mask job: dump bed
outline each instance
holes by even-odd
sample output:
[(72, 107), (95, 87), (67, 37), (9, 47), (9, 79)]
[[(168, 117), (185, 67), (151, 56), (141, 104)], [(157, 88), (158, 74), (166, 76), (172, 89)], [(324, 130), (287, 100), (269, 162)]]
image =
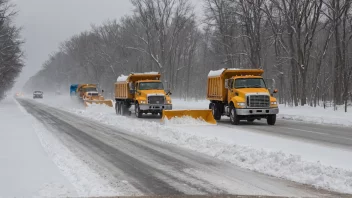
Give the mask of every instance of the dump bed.
[[(135, 86), (135, 84), (137, 81), (146, 80), (160, 80), (161, 74), (159, 73), (153, 72), (149, 72), (151, 73), (133, 73), (128, 76), (123, 76), (123, 75), (118, 78), (116, 83), (115, 84), (115, 98), (118, 99), (133, 99), (134, 95), (130, 93), (130, 86)], [(132, 85), (129, 84), (131, 83)]]
[(228, 92), (225, 86), (225, 80), (230, 78), (234, 76), (261, 76), (264, 72), (263, 70), (259, 69), (223, 69), (215, 71), (210, 71), (208, 76), (207, 89), (207, 99), (213, 101), (227, 101), (228, 96)]

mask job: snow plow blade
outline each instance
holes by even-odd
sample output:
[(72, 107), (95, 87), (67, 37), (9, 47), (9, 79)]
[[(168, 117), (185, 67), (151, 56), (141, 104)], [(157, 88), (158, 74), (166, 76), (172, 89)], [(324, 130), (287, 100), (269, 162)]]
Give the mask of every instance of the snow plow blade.
[(170, 120), (171, 119), (177, 117), (183, 117), (187, 116), (191, 117), (195, 119), (202, 119), (206, 122), (212, 124), (217, 124), (217, 123), (213, 116), (212, 111), (213, 110), (163, 110), (162, 117), (162, 121), (164, 121), (166, 119)]
[(113, 107), (113, 102), (110, 100), (85, 100), (84, 103), (85, 107), (88, 107), (88, 104), (104, 104), (110, 107)]

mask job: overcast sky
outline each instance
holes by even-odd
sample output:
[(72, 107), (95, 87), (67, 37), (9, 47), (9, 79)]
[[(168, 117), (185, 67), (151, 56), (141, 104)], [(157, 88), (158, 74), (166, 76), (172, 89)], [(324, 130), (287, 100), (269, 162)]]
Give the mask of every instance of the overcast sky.
[[(129, 15), (133, 13), (133, 8), (129, 0), (11, 0), (17, 5), (18, 15), (16, 18), (16, 25), (23, 27), (22, 36), (26, 41), (23, 47), (26, 55), (25, 64), (26, 65), (16, 83), (15, 89), (20, 89), (28, 79), (41, 69), (42, 65), (47, 59), (49, 54), (57, 50), (60, 43), (68, 39), (72, 36), (86, 30), (90, 29), (91, 24), (100, 24), (109, 19), (118, 19), (125, 15)], [(201, 0), (191, 0), (195, 4), (199, 13)]]

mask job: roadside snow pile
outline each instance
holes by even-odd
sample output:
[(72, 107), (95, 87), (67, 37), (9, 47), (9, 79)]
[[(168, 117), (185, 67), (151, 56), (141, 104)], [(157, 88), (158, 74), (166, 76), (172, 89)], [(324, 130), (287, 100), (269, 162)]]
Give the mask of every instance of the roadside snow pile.
[(335, 112), (332, 108), (326, 109), (325, 109), (321, 107), (312, 107), (308, 106), (300, 107), (288, 107), (281, 105), (280, 106), (280, 112), (277, 118), (289, 120), (301, 121), (319, 124), (327, 124), (340, 125), (345, 126), (352, 127), (352, 108), (349, 109), (349, 112), (345, 113), (342, 108), (340, 110), (336, 111)]
[[(41, 145), (44, 149), (44, 150), (61, 172), (69, 181), (74, 187), (77, 192), (78, 196), (87, 196), (91, 197), (96, 196), (114, 196), (122, 194), (113, 187), (111, 187), (109, 181), (104, 178), (86, 164), (87, 162), (83, 161), (72, 152), (53, 134), (41, 123), (37, 120), (32, 117), (32, 125)], [(63, 186), (58, 184), (54, 185), (50, 184), (46, 184), (39, 192), (39, 197), (62, 197), (73, 196), (69, 194), (61, 194), (59, 195), (53, 194), (61, 191), (57, 191), (63, 188)], [(23, 107), (18, 104), (18, 106), (25, 115), (30, 116)], [(40, 166), (36, 168), (42, 168), (47, 169), (47, 167)], [(54, 190), (54, 192), (50, 192)]]
[[(322, 163), (318, 161), (314, 162), (303, 160), (300, 155), (294, 155), (280, 151), (267, 149), (260, 149), (242, 145), (223, 140), (216, 137), (206, 136), (202, 136), (198, 134), (192, 134), (192, 130), (186, 127), (180, 126), (162, 125), (157, 122), (152, 122), (114, 115), (114, 113), (95, 112), (93, 109), (81, 110), (77, 110), (71, 109), (72, 112), (80, 115), (115, 127), (128, 133), (133, 132), (133, 133), (145, 135), (157, 140), (172, 144), (195, 151), (209, 155), (222, 160), (230, 162), (240, 167), (259, 172), (269, 175), (317, 187), (345, 193), (352, 193), (352, 170), (333, 167)], [(213, 133), (216, 129), (219, 133), (223, 130), (230, 130), (225, 127), (210, 125), (212, 126), (197, 126), (196, 130), (200, 133)], [(263, 139), (260, 141), (265, 141), (268, 139)], [(233, 133), (237, 132), (231, 129)], [(229, 139), (234, 137), (226, 137)], [(269, 135), (267, 138), (271, 138)], [(298, 141), (298, 147), (300, 146)]]
[(209, 125), (204, 119), (200, 118), (196, 119), (191, 117), (192, 116), (185, 116), (181, 117), (175, 117), (171, 119), (164, 119), (164, 124), (167, 125)]
[(47, 153), (63, 174), (72, 184), (75, 188), (79, 196), (115, 196), (121, 193), (117, 191), (117, 190), (110, 186), (109, 182), (100, 177), (98, 173), (93, 170), (81, 160), (51, 134), (47, 132), (43, 125), (37, 122), (34, 123), (36, 130), (36, 132), (41, 143)]

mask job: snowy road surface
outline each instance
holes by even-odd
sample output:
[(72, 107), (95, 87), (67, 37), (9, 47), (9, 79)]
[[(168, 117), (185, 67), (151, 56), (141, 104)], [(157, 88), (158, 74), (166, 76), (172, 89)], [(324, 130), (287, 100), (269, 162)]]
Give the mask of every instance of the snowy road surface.
[[(266, 125), (266, 120), (260, 121), (256, 121), (253, 123), (241, 122), (240, 128), (252, 129), (265, 133), (280, 136), (286, 136), (308, 141), (312, 141), (326, 145), (327, 144), (329, 145), (352, 149), (352, 127), (346, 127), (330, 125), (322, 125), (302, 122), (296, 121), (290, 121), (279, 119), (274, 127)], [(233, 127), (230, 122), (228, 118), (224, 117), (222, 118), (224, 119), (218, 122), (219, 125)]]
[[(284, 106), (280, 106), (280, 111), (277, 122), (275, 126), (268, 126), (265, 119), (261, 121), (256, 121), (253, 123), (248, 123), (245, 121), (241, 122), (241, 126), (236, 126), (236, 128), (246, 130), (251, 129), (255, 131), (278, 136), (286, 136), (292, 138), (324, 144), (352, 149), (352, 113), (337, 112), (330, 110), (332, 109), (327, 110), (320, 108), (305, 107), (289, 108)], [(175, 110), (176, 109), (203, 109), (208, 107), (209, 102), (205, 100), (197, 101), (199, 102), (192, 101), (188, 102), (177, 99), (173, 100)], [(219, 125), (233, 128), (229, 120), (226, 116), (223, 116), (221, 121), (217, 121)]]
[(322, 190), (318, 190), (314, 188), (242, 169), (208, 156), (156, 141), (152, 139), (124, 131), (115, 129), (106, 125), (51, 107), (29, 100), (19, 100), (28, 112), (38, 119), (46, 126), (63, 142), (76, 152), (95, 160), (102, 169), (100, 171), (107, 171), (107, 175), (112, 176), (111, 180), (124, 181), (126, 184), (125, 189), (132, 194), (159, 195), (190, 194), (217, 194), (222, 193), (252, 195), (268, 195), (322, 197), (327, 196), (333, 196), (337, 194)]

